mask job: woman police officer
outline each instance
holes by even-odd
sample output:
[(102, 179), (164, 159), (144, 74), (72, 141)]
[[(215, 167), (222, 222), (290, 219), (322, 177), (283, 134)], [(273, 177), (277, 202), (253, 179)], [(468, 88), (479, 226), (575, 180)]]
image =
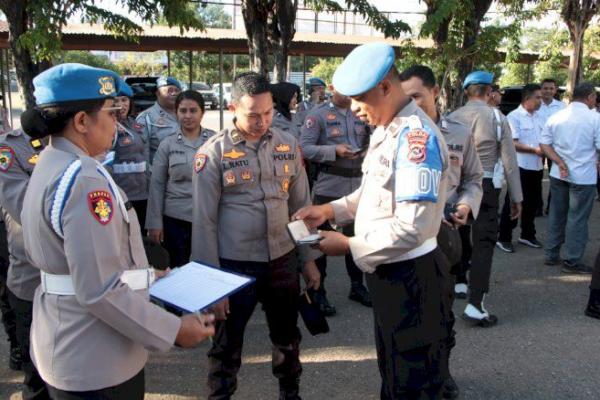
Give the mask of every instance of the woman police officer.
[(153, 277), (144, 252), (138, 221), (124, 194), (116, 185), (105, 169), (94, 158), (110, 148), (114, 137), (116, 120), (113, 99), (117, 94), (120, 78), (112, 72), (79, 64), (64, 64), (48, 69), (33, 79), (37, 107), (23, 113), (22, 124), (33, 139), (50, 135), (49, 145), (42, 151), (26, 192), (21, 216), (25, 246), (30, 260), (41, 272), (41, 284), (35, 292), (30, 354), (53, 399), (142, 399), (144, 395), (144, 368), (147, 358), (147, 349), (167, 351), (174, 343), (184, 347), (191, 347), (214, 333), (211, 316), (199, 317), (189, 315), (179, 318), (150, 303), (146, 290)]

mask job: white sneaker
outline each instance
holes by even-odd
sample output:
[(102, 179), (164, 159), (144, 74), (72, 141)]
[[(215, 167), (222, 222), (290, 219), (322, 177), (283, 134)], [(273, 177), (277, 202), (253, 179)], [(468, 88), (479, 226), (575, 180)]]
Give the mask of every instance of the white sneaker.
[(467, 284), (463, 283), (456, 283), (454, 289), (455, 297), (461, 299), (466, 299), (467, 297), (468, 288)]
[(464, 311), (464, 315), (469, 318), (475, 320), (481, 320), (489, 317), (489, 314), (484, 310), (480, 311), (478, 308), (471, 304), (468, 304)]

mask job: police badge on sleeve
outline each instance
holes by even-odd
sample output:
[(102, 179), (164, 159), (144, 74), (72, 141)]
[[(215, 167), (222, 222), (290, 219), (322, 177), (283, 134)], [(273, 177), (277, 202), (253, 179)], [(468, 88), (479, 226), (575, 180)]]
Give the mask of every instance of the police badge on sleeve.
[(7, 146), (0, 146), (0, 171), (4, 172), (9, 170), (13, 163), (14, 157), (14, 152), (12, 148)]
[(112, 218), (113, 214), (113, 202), (110, 193), (104, 190), (98, 190), (96, 191), (89, 192), (87, 197), (89, 209), (94, 217), (100, 224), (105, 225), (109, 223)]

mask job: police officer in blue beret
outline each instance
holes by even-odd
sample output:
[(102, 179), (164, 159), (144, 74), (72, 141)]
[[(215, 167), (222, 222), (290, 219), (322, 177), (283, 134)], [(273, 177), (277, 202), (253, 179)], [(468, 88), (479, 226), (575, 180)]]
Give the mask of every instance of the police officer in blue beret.
[(175, 103), (177, 96), (181, 93), (182, 89), (181, 83), (176, 78), (160, 76), (157, 80), (156, 100), (155, 104), (137, 116), (136, 121), (145, 131), (149, 141), (149, 162), (152, 163), (155, 154), (161, 141), (168, 136), (175, 134), (179, 131), (179, 123), (176, 114)]
[(443, 379), (440, 363), (448, 332), (451, 292), (448, 263), (436, 243), (446, 196), (448, 158), (447, 147), (443, 137), (436, 125), (403, 90), (394, 62), (395, 56), (393, 48), (385, 43), (372, 43), (355, 48), (335, 72), (332, 82), (336, 90), (352, 99), (351, 110), (361, 119), (376, 127), (362, 167), (363, 175), (361, 186), (351, 194), (326, 204), (304, 208), (293, 216), (315, 228), (329, 219), (342, 226), (354, 222), (355, 234), (350, 237), (336, 231), (321, 231), (323, 238), (319, 247), (327, 255), (351, 254), (357, 266), (364, 271), (373, 306), (378, 363), (382, 381), (380, 399), (441, 398)]
[(25, 131), (35, 140), (50, 135), (49, 143), (41, 153), (24, 196), (21, 218), (25, 248), (33, 265), (40, 270), (41, 284), (34, 293), (30, 356), (47, 386), (51, 399), (144, 399), (144, 367), (150, 350), (167, 351), (174, 343), (190, 348), (214, 333), (212, 316), (199, 318), (194, 315), (176, 317), (149, 302), (147, 289), (154, 279), (154, 270), (148, 266), (137, 217), (126, 196), (96, 158), (111, 148), (116, 129), (116, 114), (120, 108), (113, 106), (120, 79), (113, 72), (80, 64), (61, 64), (45, 71), (33, 79), (37, 107), (24, 112), (21, 119)]
[(484, 307), (484, 300), (489, 288), (493, 253), (497, 238), (498, 216), (498, 194), (493, 184), (494, 170), (498, 160), (502, 161), (511, 201), (511, 219), (517, 219), (521, 212), (521, 204), (523, 197), (515, 148), (510, 127), (506, 118), (496, 109), (489, 106), (488, 101), (491, 95), (494, 74), (484, 71), (473, 71), (464, 79), (463, 88), (468, 100), (466, 104), (452, 113), (449, 117), (468, 126), (470, 130), (483, 170), (483, 195), (479, 214), (472, 226), (472, 234), (473, 248), (477, 250), (472, 253), (470, 266), (468, 303), (463, 314), (464, 319), (479, 327), (491, 327), (497, 323), (498, 318)]

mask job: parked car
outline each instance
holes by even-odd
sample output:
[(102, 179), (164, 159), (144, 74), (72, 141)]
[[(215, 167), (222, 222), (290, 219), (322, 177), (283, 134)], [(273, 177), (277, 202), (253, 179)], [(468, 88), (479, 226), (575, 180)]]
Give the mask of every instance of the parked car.
[(124, 79), (127, 84), (131, 86), (133, 93), (134, 113), (138, 113), (148, 108), (154, 104), (156, 100), (156, 81), (158, 77), (154, 76), (126, 76)]
[[(232, 84), (230, 83), (223, 83), (223, 108), (227, 108), (228, 106), (231, 102), (231, 98)], [(214, 84), (213, 86), (213, 90), (218, 98), (220, 97), (220, 85), (218, 84)]]
[(218, 105), (218, 97), (211, 87), (208, 84), (200, 82), (192, 82), (191, 89), (197, 91), (201, 93), (204, 99), (205, 107), (212, 109), (216, 109)]

